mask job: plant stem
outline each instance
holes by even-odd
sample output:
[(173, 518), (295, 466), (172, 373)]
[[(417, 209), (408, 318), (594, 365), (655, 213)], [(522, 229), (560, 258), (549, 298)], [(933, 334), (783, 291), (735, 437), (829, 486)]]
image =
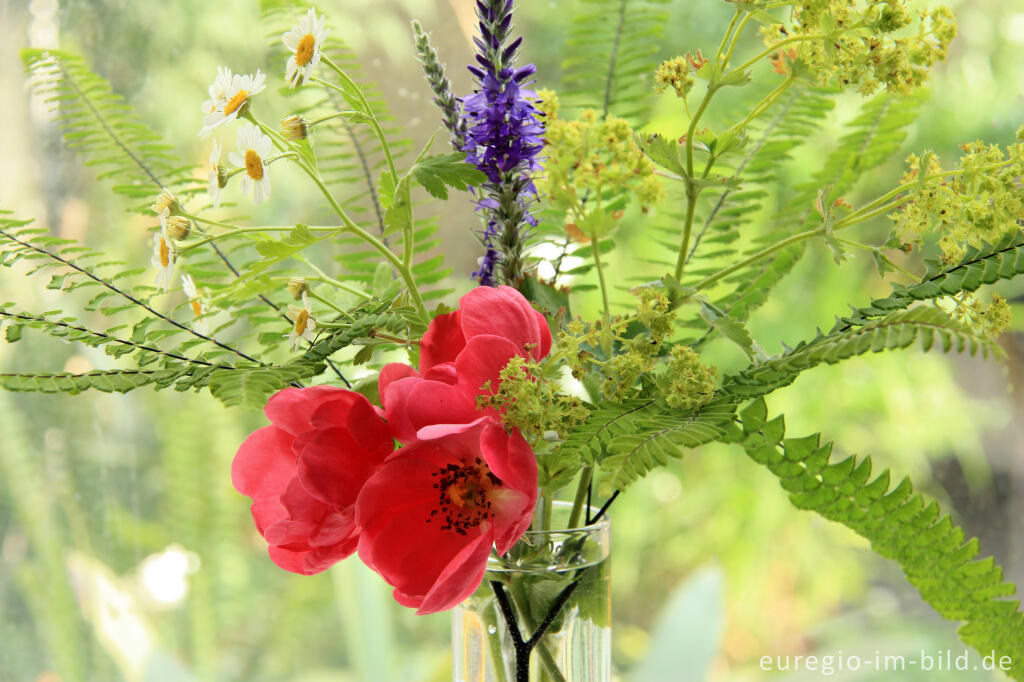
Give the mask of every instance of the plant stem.
[(824, 227), (812, 229), (789, 237), (767, 247), (746, 258), (711, 275), (695, 285), (696, 290), (703, 290), (723, 278), (745, 267), (750, 264), (789, 246), (825, 233)]
[(323, 182), (318, 173), (299, 160), (295, 160), (296, 164), (303, 169), (319, 188), (346, 228), (361, 238), (376, 250), (388, 261), (401, 276), (416, 308), (424, 322), (429, 321), (429, 316), (412, 273), (410, 264), (399, 258), (384, 244), (371, 234), (356, 224), (344, 211)]
[(687, 190), (686, 194), (687, 204), (687, 209), (682, 236), (678, 253), (674, 276), (676, 282), (680, 281), (684, 271), (689, 244), (695, 213), (697, 198), (699, 194), (698, 190), (694, 187), (693, 183), (687, 180)]
[(312, 298), (326, 305), (337, 312), (344, 317), (354, 321), (353, 316), (348, 312), (344, 310), (325, 298), (317, 294), (310, 288), (307, 293)]
[(568, 530), (578, 528), (588, 491), (592, 480), (593, 467), (588, 465), (582, 468), (579, 481), (575, 495), (573, 505), (567, 525)]
[(359, 112), (351, 111), (340, 111), (333, 114), (326, 115), (310, 122), (307, 124), (311, 127), (336, 118), (349, 116)]
[(727, 132), (732, 132), (740, 130), (762, 114), (766, 110), (790, 87), (795, 80), (794, 76), (791, 75), (770, 92), (754, 107), (749, 115), (743, 120), (729, 128)]
[[(254, 227), (237, 227), (228, 232), (224, 232), (216, 235), (209, 235), (201, 239), (182, 245), (177, 248), (178, 252), (182, 253), (211, 242), (224, 238), (234, 236), (238, 234), (291, 231), (295, 227), (287, 226), (258, 226)], [(329, 227), (309, 227), (310, 231), (325, 232), (335, 232), (340, 231), (340, 228), (335, 226)]]
[(794, 36), (787, 38), (764, 50), (734, 69), (732, 71), (741, 71), (745, 70), (761, 59), (777, 52), (783, 46), (791, 43), (823, 39), (827, 37), (825, 34), (809, 34), (801, 36)]
[(598, 276), (603, 305), (603, 326), (606, 332), (609, 330), (610, 320), (610, 309), (609, 300), (604, 272), (600, 256), (599, 243), (595, 233), (591, 238), (591, 245), (596, 269)]

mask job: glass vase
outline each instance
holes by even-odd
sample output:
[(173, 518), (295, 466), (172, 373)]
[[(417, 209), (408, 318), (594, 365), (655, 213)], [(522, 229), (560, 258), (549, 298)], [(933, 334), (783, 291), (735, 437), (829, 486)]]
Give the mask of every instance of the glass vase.
[(608, 518), (581, 528), (557, 529), (568, 521), (572, 504), (555, 502), (551, 517), (551, 531), (531, 530), (503, 557), (491, 556), (483, 582), (474, 594), (453, 611), (453, 670), (455, 682), (611, 682), (610, 582), (609, 577), (610, 525)]

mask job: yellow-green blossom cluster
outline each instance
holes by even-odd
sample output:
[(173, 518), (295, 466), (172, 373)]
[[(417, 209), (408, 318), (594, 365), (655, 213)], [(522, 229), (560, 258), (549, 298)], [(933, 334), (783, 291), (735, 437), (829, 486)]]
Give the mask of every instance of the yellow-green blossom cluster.
[(672, 87), (678, 97), (685, 98), (695, 83), (692, 73), (690, 61), (684, 56), (677, 56), (661, 63), (655, 73), (655, 89), (658, 94), (663, 93), (667, 88)]
[(635, 143), (633, 131), (628, 122), (615, 116), (602, 117), (595, 110), (585, 110), (577, 121), (558, 118), (559, 104), (554, 91), (540, 90), (537, 107), (543, 111), (546, 119), (545, 176), (541, 183), (552, 205), (568, 214), (568, 223), (588, 237), (597, 232), (607, 232), (626, 204), (634, 197), (646, 208), (661, 200), (665, 193), (661, 180), (654, 174), (655, 167)]
[(666, 373), (661, 377), (666, 403), (671, 407), (688, 411), (700, 408), (712, 399), (715, 389), (716, 370), (703, 364), (695, 351), (687, 345), (677, 345), (672, 348)]
[(1012, 312), (1010, 306), (1004, 297), (997, 293), (993, 293), (990, 301), (986, 304), (974, 295), (966, 293), (952, 297), (956, 305), (951, 312), (960, 320), (974, 328), (976, 332), (991, 339), (995, 339), (1009, 327), (1012, 320)]
[(536, 362), (517, 356), (510, 360), (500, 373), (501, 382), (498, 390), (490, 395), (478, 398), (481, 407), (493, 407), (501, 412), (503, 421), (508, 426), (518, 428), (527, 439), (534, 442), (553, 433), (561, 438), (574, 426), (584, 420), (588, 413), (579, 398), (562, 393), (557, 382), (540, 378), (544, 373)]
[(926, 234), (936, 232), (940, 234), (939, 244), (945, 262), (954, 262), (963, 257), (967, 245), (978, 248), (984, 243), (995, 243), (1007, 233), (1020, 229), (1020, 221), (1024, 215), (1024, 142), (1011, 145), (1005, 151), (997, 145), (974, 142), (960, 146), (963, 152), (956, 171), (943, 173), (938, 158), (928, 151), (920, 157), (912, 154), (908, 159), (908, 170), (902, 179), (911, 193), (906, 202), (890, 215), (895, 224), (895, 235), (904, 242), (919, 243)]
[(945, 5), (919, 12), (916, 30), (910, 28), (913, 20), (906, 0), (802, 0), (793, 4), (790, 23), (765, 26), (761, 32), (767, 47), (779, 46), (778, 64), (782, 63), (784, 54), (799, 73), (807, 73), (821, 85), (836, 84), (855, 89), (864, 96), (883, 88), (889, 92), (908, 93), (926, 81), (929, 68), (947, 56), (949, 45), (957, 33), (952, 13)]
[(652, 381), (654, 372), (661, 358), (664, 342), (672, 331), (675, 314), (664, 290), (652, 287), (643, 287), (634, 291), (638, 298), (636, 313), (632, 319), (619, 320), (612, 323), (612, 329), (631, 329), (629, 322), (634, 320), (647, 329), (628, 337), (614, 335), (615, 351), (610, 357), (603, 361), (596, 356), (594, 349), (600, 348), (603, 337), (601, 328), (578, 321), (572, 321), (559, 333), (558, 344), (560, 353), (568, 359), (568, 364), (575, 378), (582, 379), (594, 368), (601, 381), (600, 388), (601, 396), (606, 400), (619, 400), (629, 397), (638, 387), (644, 375), (649, 375)]

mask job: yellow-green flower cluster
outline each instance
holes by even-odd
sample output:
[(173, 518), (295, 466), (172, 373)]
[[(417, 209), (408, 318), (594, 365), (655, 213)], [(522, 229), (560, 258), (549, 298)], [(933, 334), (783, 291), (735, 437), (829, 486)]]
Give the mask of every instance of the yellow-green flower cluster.
[(929, 68), (947, 56), (949, 44), (957, 32), (951, 10), (942, 5), (920, 13), (916, 31), (907, 29), (913, 22), (906, 0), (802, 0), (794, 4), (790, 23), (770, 25), (762, 28), (762, 35), (768, 48), (777, 45), (794, 64), (794, 69), (806, 72), (821, 85), (836, 84), (855, 89), (864, 96), (883, 88), (888, 92), (908, 93), (926, 81)]
[[(543, 90), (538, 92), (541, 101), (536, 105), (546, 116), (545, 177), (541, 182), (553, 206), (568, 213), (568, 221), (589, 237), (591, 231), (583, 226), (594, 213), (609, 213), (612, 222), (621, 215), (620, 210), (634, 196), (645, 209), (663, 199), (665, 191), (652, 163), (635, 143), (633, 131), (626, 120), (613, 116), (601, 117), (595, 110), (585, 110), (579, 120), (563, 120), (558, 117), (559, 103), (554, 91)], [(608, 224), (608, 220), (594, 220), (593, 225)]]
[(715, 370), (701, 363), (699, 356), (689, 346), (677, 345), (672, 348), (667, 371), (662, 378), (663, 388), (666, 401), (669, 406), (687, 411), (697, 409), (711, 400), (715, 390)]
[(516, 356), (500, 372), (501, 383), (499, 389), (491, 395), (478, 398), (481, 407), (494, 407), (502, 413), (503, 422), (508, 426), (518, 428), (527, 439), (534, 442), (555, 432), (560, 439), (574, 426), (584, 420), (588, 413), (578, 398), (561, 393), (557, 382), (541, 379), (543, 372), (538, 363)]
[(997, 293), (993, 293), (990, 301), (986, 304), (975, 295), (967, 292), (963, 292), (952, 297), (955, 307), (950, 310), (951, 314), (974, 329), (979, 334), (994, 340), (1009, 327), (1012, 319), (1012, 313), (1011, 308), (1005, 298)]
[(930, 232), (940, 232), (939, 244), (945, 262), (954, 262), (963, 257), (968, 245), (978, 248), (984, 243), (995, 243), (1005, 235), (1020, 228), (1020, 221), (1024, 215), (1024, 142), (1011, 145), (1005, 151), (996, 145), (973, 142), (961, 146), (963, 152), (956, 171), (943, 173), (937, 157), (929, 152), (920, 157), (912, 154), (908, 159), (908, 169), (903, 178), (911, 194), (906, 203), (889, 216), (894, 221), (896, 236), (906, 242), (920, 243), (923, 237)]
[(655, 73), (655, 91), (659, 94), (663, 93), (668, 87), (672, 87), (678, 97), (685, 98), (696, 82), (691, 73), (691, 65), (686, 56), (677, 56), (661, 63)]

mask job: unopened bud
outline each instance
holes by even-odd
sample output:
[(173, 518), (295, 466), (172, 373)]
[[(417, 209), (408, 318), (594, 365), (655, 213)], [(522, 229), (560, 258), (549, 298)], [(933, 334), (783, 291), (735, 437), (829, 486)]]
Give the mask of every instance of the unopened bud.
[(285, 138), (291, 140), (301, 140), (308, 138), (309, 128), (308, 122), (300, 115), (291, 115), (282, 119), (282, 126)]
[(192, 227), (191, 221), (180, 216), (171, 216), (166, 221), (166, 233), (169, 238), (173, 240), (180, 241), (185, 239), (190, 235)]
[(296, 300), (300, 300), (310, 289), (308, 282), (303, 277), (292, 277), (287, 284), (287, 289), (291, 296)]

